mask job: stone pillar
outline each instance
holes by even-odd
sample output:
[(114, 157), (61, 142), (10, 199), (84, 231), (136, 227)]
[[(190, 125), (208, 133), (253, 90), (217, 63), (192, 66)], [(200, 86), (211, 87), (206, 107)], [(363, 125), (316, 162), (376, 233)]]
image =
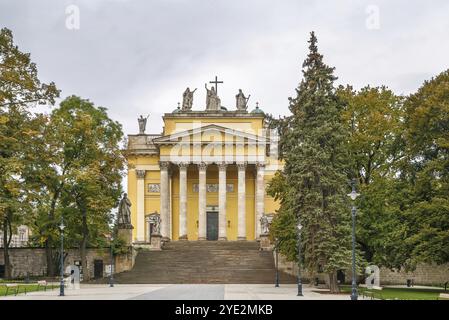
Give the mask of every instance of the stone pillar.
[(145, 218), (145, 230), (146, 228), (145, 237), (145, 242), (150, 242), (150, 230), (151, 228), (149, 218), (147, 218), (149, 217)]
[(238, 236), (237, 240), (246, 240), (246, 186), (245, 179), (246, 163), (237, 164), (238, 170)]
[(137, 233), (136, 238), (137, 242), (145, 242), (145, 215), (144, 211), (145, 197), (145, 185), (144, 181), (145, 175), (145, 170), (135, 170), (137, 179), (137, 204), (136, 208), (137, 212), (137, 219), (136, 223), (137, 227)]
[(255, 217), (256, 233), (256, 239), (259, 239), (261, 232), (261, 224), (260, 219), (264, 213), (265, 207), (264, 208), (265, 192), (264, 178), (265, 170), (265, 164), (260, 162), (259, 161), (256, 165), (257, 174), (256, 181), (256, 213)]
[(218, 164), (219, 170), (219, 220), (218, 225), (219, 223), (219, 231), (218, 240), (227, 240), (227, 231), (226, 208), (226, 169), (227, 165), (224, 163)]
[(173, 207), (172, 209), (173, 201), (173, 196), (172, 198), (173, 190), (172, 191), (173, 185), (172, 183), (173, 179), (173, 170), (169, 170), (169, 205), (168, 203), (169, 209), (169, 228), (168, 226), (169, 232), (169, 236), (170, 240), (173, 235), (173, 229), (172, 231), (173, 223)]
[(199, 208), (198, 213), (199, 211), (198, 226), (198, 240), (206, 240), (206, 230), (207, 226), (206, 209), (206, 178), (207, 164), (203, 162), (198, 165), (199, 173)]
[(187, 233), (187, 171), (188, 163), (179, 163), (178, 166), (179, 166), (180, 196), (179, 215), (180, 213), (179, 220), (179, 240), (188, 240)]
[(169, 207), (169, 181), (168, 174), (169, 162), (162, 161), (159, 163), (160, 169), (160, 204), (161, 226), (161, 234), (164, 240), (170, 240), (170, 230)]

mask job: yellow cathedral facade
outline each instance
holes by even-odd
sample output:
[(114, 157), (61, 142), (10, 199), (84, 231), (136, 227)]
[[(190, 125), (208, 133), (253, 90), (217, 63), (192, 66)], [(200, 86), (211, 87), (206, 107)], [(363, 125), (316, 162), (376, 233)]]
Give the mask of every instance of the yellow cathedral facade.
[(152, 234), (160, 234), (163, 241), (195, 240), (257, 240), (261, 234), (266, 231), (262, 222), (273, 216), (279, 205), (274, 199), (266, 194), (266, 186), (277, 170), (281, 169), (282, 165), (278, 158), (277, 147), (277, 137), (274, 132), (267, 129), (264, 113), (258, 106), (251, 111), (247, 111), (248, 100), (240, 90), (236, 97), (236, 110), (228, 110), (221, 105), (215, 82), (215, 88), (207, 89), (206, 109), (202, 111), (192, 111), (193, 93), (188, 87), (184, 93), (182, 106), (172, 112), (163, 114), (164, 127), (161, 134), (145, 133), (146, 120), (142, 115), (139, 119), (139, 134), (129, 134), (126, 156), (128, 163), (128, 197), (131, 202), (131, 222), (134, 227), (132, 237), (133, 244), (144, 244), (149, 242)]

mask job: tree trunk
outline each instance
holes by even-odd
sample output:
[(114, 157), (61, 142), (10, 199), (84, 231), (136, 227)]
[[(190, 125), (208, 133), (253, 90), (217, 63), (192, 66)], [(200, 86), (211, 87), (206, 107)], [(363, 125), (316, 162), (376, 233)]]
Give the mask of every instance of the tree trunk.
[(337, 280), (337, 272), (332, 272), (330, 273), (329, 274), (329, 281), (330, 293), (331, 293), (335, 294), (340, 292)]
[(52, 277), (56, 276), (55, 271), (55, 267), (53, 254), (53, 250), (50, 239), (47, 239), (45, 242), (46, 263), (47, 265), (47, 276)]
[(8, 218), (8, 212), (4, 218), (3, 225), (3, 230), (4, 256), (4, 264), (5, 268), (4, 271), (4, 275), (5, 279), (10, 279), (12, 275), (11, 264), (10, 265), (9, 253), (9, 249), (8, 232), (9, 228), (8, 227), (9, 223)]
[[(48, 237), (45, 242), (45, 248), (47, 267), (47, 276), (52, 277), (56, 276), (57, 268), (55, 268), (55, 262), (53, 252), (53, 242), (51, 238), (52, 237)], [(56, 191), (53, 196), (51, 203), (50, 209), (48, 214), (48, 218), (51, 223), (50, 225), (49, 223), (49, 228), (53, 228), (54, 226), (54, 214), (56, 206), (56, 203), (59, 197), (60, 193), (59, 189), (61, 189), (63, 185), (61, 184), (60, 188), (56, 190)], [(50, 232), (47, 233), (50, 234)]]
[(87, 210), (83, 209), (82, 210), (82, 234), (83, 236), (80, 247), (80, 253), (81, 261), (83, 272), (83, 280), (88, 280), (90, 279), (89, 272), (87, 265), (87, 256), (86, 249), (88, 240), (89, 232), (87, 224)]

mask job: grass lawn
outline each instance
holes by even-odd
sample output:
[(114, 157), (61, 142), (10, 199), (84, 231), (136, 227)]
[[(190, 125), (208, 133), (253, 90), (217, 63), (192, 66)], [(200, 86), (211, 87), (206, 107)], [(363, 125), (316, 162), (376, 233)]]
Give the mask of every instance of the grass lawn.
[[(385, 287), (381, 290), (377, 290), (362, 288), (358, 288), (359, 296), (363, 296), (364, 295), (369, 298), (379, 299), (386, 300), (439, 300), (439, 294), (444, 293), (444, 289), (436, 288), (431, 288), (427, 289), (421, 288), (385, 288)], [(347, 285), (348, 286), (341, 286), (341, 291), (349, 293), (351, 292), (351, 286)]]
[[(31, 284), (18, 283), (18, 294), (22, 294), (26, 292), (38, 291), (43, 291), (45, 287), (39, 286), (38, 285), (38, 284), (29, 283)], [(0, 285), (0, 297), (6, 295), (7, 290), (6, 286), (6, 282), (1, 282)], [(8, 295), (14, 295), (16, 290), (16, 288), (9, 288), (8, 291)], [(51, 290), (58, 287), (57, 285), (47, 285), (46, 291), (47, 290)]]

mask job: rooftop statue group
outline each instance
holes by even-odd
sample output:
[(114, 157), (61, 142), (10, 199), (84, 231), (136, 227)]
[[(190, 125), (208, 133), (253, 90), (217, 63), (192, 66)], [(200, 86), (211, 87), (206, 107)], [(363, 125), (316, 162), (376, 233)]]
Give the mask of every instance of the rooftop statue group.
[[(215, 81), (211, 81), (211, 83), (215, 83), (215, 88), (213, 85), (210, 89), (207, 87), (207, 83), (205, 84), (206, 94), (206, 110), (219, 111), (223, 108), (226, 110), (225, 108), (221, 106), (221, 101), (217, 93), (217, 83), (221, 83), (223, 82), (216, 79)], [(193, 96), (197, 88), (195, 88), (192, 92), (188, 86), (183, 94), (183, 100), (181, 110), (184, 111), (191, 111), (193, 104)], [(247, 111), (248, 101), (251, 95), (245, 96), (241, 88), (235, 97), (236, 99), (236, 109), (239, 111)], [(145, 117), (142, 115), (138, 118), (139, 130), (139, 134), (141, 135), (145, 134), (146, 126), (149, 116)], [(178, 109), (180, 108), (178, 102)]]
[[(216, 88), (213, 86), (209, 89), (205, 83), (206, 95), (206, 110), (221, 110), (222, 107), (220, 98), (218, 97)], [(183, 94), (182, 111), (191, 111), (193, 104), (193, 94), (197, 89), (195, 88), (192, 92), (188, 86)], [(237, 110), (242, 111), (246, 111), (248, 102), (250, 95), (246, 97), (240, 88), (236, 98), (236, 106)]]

